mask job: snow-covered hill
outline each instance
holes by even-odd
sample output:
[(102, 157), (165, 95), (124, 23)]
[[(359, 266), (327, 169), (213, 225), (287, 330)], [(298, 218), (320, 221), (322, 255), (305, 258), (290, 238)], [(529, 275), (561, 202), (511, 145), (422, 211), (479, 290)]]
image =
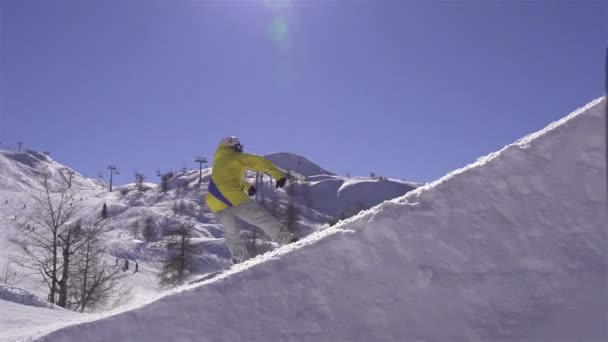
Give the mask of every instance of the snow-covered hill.
[[(186, 222), (193, 224), (193, 242), (197, 245), (196, 273), (202, 276), (225, 269), (230, 265), (222, 227), (204, 204), (204, 199), (211, 169), (202, 169), (202, 188), (198, 188), (199, 170), (179, 173), (168, 179), (168, 192), (163, 192), (158, 184), (144, 182), (142, 194), (135, 183), (114, 187), (114, 192), (108, 192), (107, 184), (84, 177), (74, 170), (55, 161), (46, 155), (33, 151), (17, 152), (0, 150), (0, 267), (5, 267), (10, 256), (18, 254), (16, 246), (8, 241), (19, 234), (19, 227), (38, 228), (33, 219), (41, 217), (34, 197), (44, 193), (44, 179), (54, 188), (70, 183), (74, 196), (72, 204), (76, 209), (77, 217), (90, 221), (99, 220), (103, 205), (107, 204), (109, 216), (103, 223), (112, 230), (103, 236), (106, 251), (105, 262), (120, 268), (128, 261), (132, 266), (121, 281), (126, 288), (131, 288), (131, 301), (138, 302), (160, 292), (156, 277), (162, 260), (165, 256), (166, 233)], [(298, 180), (293, 186), (307, 186), (311, 188), (311, 206), (307, 206), (306, 200), (301, 195), (290, 195), (284, 190), (276, 190), (271, 182), (259, 184), (259, 193), (264, 194), (264, 199), (278, 216), (290, 202), (299, 209), (300, 215), (296, 231), (300, 236), (328, 227), (328, 222), (348, 210), (348, 215), (354, 214), (356, 209), (368, 208), (382, 201), (401, 195), (412, 188), (403, 188), (399, 182), (387, 181), (368, 190), (376, 195), (357, 202), (358, 194), (340, 195), (338, 190), (350, 182), (345, 178), (336, 176), (318, 166), (317, 169), (328, 174), (314, 176), (312, 180)], [(41, 298), (46, 298), (48, 290), (40, 284), (41, 278), (34, 274), (19, 282), (18, 287), (28, 291)], [(141, 231), (145, 219), (151, 220), (158, 236), (157, 241), (145, 243)], [(317, 191), (323, 187), (318, 177), (332, 178), (338, 186), (333, 192)], [(288, 161), (295, 155), (282, 153), (274, 156), (285, 170), (290, 170)], [(12, 312), (0, 311), (0, 328), (10, 325)], [(261, 251), (274, 248), (272, 244), (258, 241)], [(24, 274), (29, 271), (11, 263), (12, 271)], [(24, 321), (29, 325), (35, 325), (35, 318)], [(42, 327), (51, 320), (38, 320)], [(138, 264), (138, 272), (132, 272), (134, 263)], [(139, 233), (134, 233), (135, 225), (139, 225)], [(21, 335), (22, 330), (14, 330), (14, 334)], [(357, 203), (357, 208), (348, 208), (353, 203)], [(306, 161), (310, 170), (313, 163)], [(13, 303), (5, 307), (15, 307)]]
[(608, 276), (607, 242), (608, 203), (606, 191), (605, 137), (606, 101), (603, 97), (544, 129), (402, 197), (386, 202), (328, 229), (315, 233), (296, 243), (255, 258), (212, 280), (181, 288), (172, 295), (135, 304), (133, 310), (101, 316), (82, 317), (81, 324), (63, 328), (40, 338), (44, 342), (70, 341), (292, 341), (607, 341), (608, 337), (606, 288)]
[[(349, 217), (364, 209), (368, 209), (386, 200), (401, 196), (419, 186), (419, 183), (410, 182), (382, 177), (343, 177), (326, 170), (302, 156), (289, 153), (275, 153), (266, 156), (282, 169), (290, 172), (294, 171), (298, 176), (303, 176), (303, 183), (308, 186), (311, 198), (310, 205), (314, 210), (329, 216), (337, 218)], [(304, 205), (306, 201), (300, 197), (299, 203)]]
[(348, 217), (358, 212), (363, 209), (368, 209), (386, 200), (401, 196), (417, 188), (421, 184), (386, 178), (359, 177), (347, 178), (336, 176), (318, 175), (307, 178), (310, 185), (310, 189), (313, 200), (312, 207), (317, 210), (331, 216), (338, 217)]
[[(164, 237), (168, 231), (186, 222), (193, 224), (193, 240), (199, 251), (196, 263), (196, 272), (202, 274), (220, 270), (229, 266), (228, 252), (223, 240), (223, 230), (204, 203), (206, 185), (209, 179), (210, 169), (203, 170), (203, 189), (197, 187), (198, 171), (178, 174), (169, 180), (169, 190), (164, 194), (156, 183), (143, 183), (144, 192), (140, 194), (135, 183), (114, 187), (114, 192), (108, 192), (107, 187), (84, 177), (44, 155), (33, 151), (19, 152), (0, 151), (0, 262), (0, 266), (4, 266), (11, 255), (19, 254), (15, 245), (9, 242), (10, 238), (19, 234), (19, 227), (28, 226), (36, 229), (35, 219), (40, 219), (39, 208), (33, 196), (43, 196), (45, 177), (51, 187), (67, 184), (71, 181), (74, 200), (70, 205), (76, 208), (77, 216), (73, 219), (82, 218), (89, 221), (99, 220), (103, 204), (107, 204), (109, 215), (104, 224), (113, 230), (103, 236), (108, 262), (114, 264), (115, 259), (122, 265), (127, 261), (139, 264), (139, 272), (128, 276), (125, 280), (126, 284), (133, 287), (132, 299), (144, 298), (159, 291), (155, 276), (158, 271), (159, 261), (165, 257)], [(328, 220), (326, 216), (303, 208), (299, 224), (307, 229), (299, 229), (310, 232), (323, 226)], [(43, 298), (47, 295), (47, 290), (39, 285), (40, 278), (32, 274), (18, 285)], [(157, 237), (155, 242), (145, 243), (141, 231), (146, 219), (152, 220)], [(12, 269), (21, 273), (28, 271), (13, 264)], [(287, 197), (284, 191), (276, 192), (275, 196), (282, 198)], [(139, 233), (132, 233), (136, 223), (139, 227)]]
[(99, 188), (97, 183), (80, 175), (70, 168), (56, 162), (48, 156), (35, 151), (19, 152), (4, 151), (0, 149), (0, 191), (27, 192), (31, 192), (35, 190), (42, 190), (45, 177), (47, 177), (50, 184), (53, 185), (71, 183), (73, 188), (83, 190), (90, 190)]

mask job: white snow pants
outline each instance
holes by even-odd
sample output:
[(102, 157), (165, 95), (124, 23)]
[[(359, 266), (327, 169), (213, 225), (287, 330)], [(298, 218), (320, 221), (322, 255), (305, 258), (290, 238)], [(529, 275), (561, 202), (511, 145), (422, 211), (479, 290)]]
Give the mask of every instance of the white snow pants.
[(248, 259), (249, 254), (243, 241), (240, 236), (240, 229), (235, 222), (237, 217), (250, 224), (258, 227), (274, 241), (282, 245), (290, 242), (290, 240), (295, 236), (291, 233), (272, 216), (257, 202), (252, 200), (234, 207), (230, 207), (217, 213), (216, 216), (224, 227), (225, 233), (225, 239), (233, 261), (236, 262), (241, 262)]

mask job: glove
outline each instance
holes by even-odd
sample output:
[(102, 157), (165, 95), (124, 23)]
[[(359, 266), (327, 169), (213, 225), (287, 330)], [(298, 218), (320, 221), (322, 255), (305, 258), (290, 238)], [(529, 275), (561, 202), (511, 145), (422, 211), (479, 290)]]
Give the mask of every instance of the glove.
[(286, 177), (284, 177), (282, 178), (278, 180), (277, 180), (276, 184), (276, 188), (283, 188), (285, 185), (287, 180)]
[(250, 186), (249, 190), (248, 191), (248, 195), (251, 197), (255, 196), (255, 195), (257, 191), (255, 187), (254, 186)]

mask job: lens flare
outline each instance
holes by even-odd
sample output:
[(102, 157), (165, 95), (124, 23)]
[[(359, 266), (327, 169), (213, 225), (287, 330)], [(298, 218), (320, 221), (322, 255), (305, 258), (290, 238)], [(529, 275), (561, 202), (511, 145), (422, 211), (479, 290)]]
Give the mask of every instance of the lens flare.
[(275, 10), (285, 9), (293, 7), (292, 6), (292, 0), (264, 0), (264, 3), (268, 9)]
[(264, 4), (272, 13), (272, 18), (267, 27), (267, 35), (277, 49), (282, 55), (274, 69), (274, 80), (276, 85), (280, 88), (288, 88), (294, 84), (297, 77), (295, 69), (290, 61), (290, 57), (292, 48), (292, 40), (289, 20), (288, 19), (291, 15), (293, 0), (264, 0)]
[(288, 21), (286, 17), (280, 16), (275, 16), (268, 27), (268, 33), (270, 37), (274, 42), (278, 49), (282, 52), (286, 52), (290, 50), (291, 46), (289, 34), (290, 33)]

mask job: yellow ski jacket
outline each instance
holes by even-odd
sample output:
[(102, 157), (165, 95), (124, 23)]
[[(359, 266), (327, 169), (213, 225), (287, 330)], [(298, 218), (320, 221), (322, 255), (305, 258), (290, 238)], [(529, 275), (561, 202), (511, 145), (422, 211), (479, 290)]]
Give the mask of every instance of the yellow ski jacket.
[(214, 163), (210, 180), (206, 202), (212, 212), (216, 213), (233, 206), (237, 206), (250, 200), (247, 193), (251, 185), (243, 179), (247, 170), (251, 170), (268, 174), (277, 180), (285, 177), (284, 173), (279, 170), (274, 163), (267, 159), (260, 156), (233, 151), (230, 147), (220, 146), (214, 155)]

